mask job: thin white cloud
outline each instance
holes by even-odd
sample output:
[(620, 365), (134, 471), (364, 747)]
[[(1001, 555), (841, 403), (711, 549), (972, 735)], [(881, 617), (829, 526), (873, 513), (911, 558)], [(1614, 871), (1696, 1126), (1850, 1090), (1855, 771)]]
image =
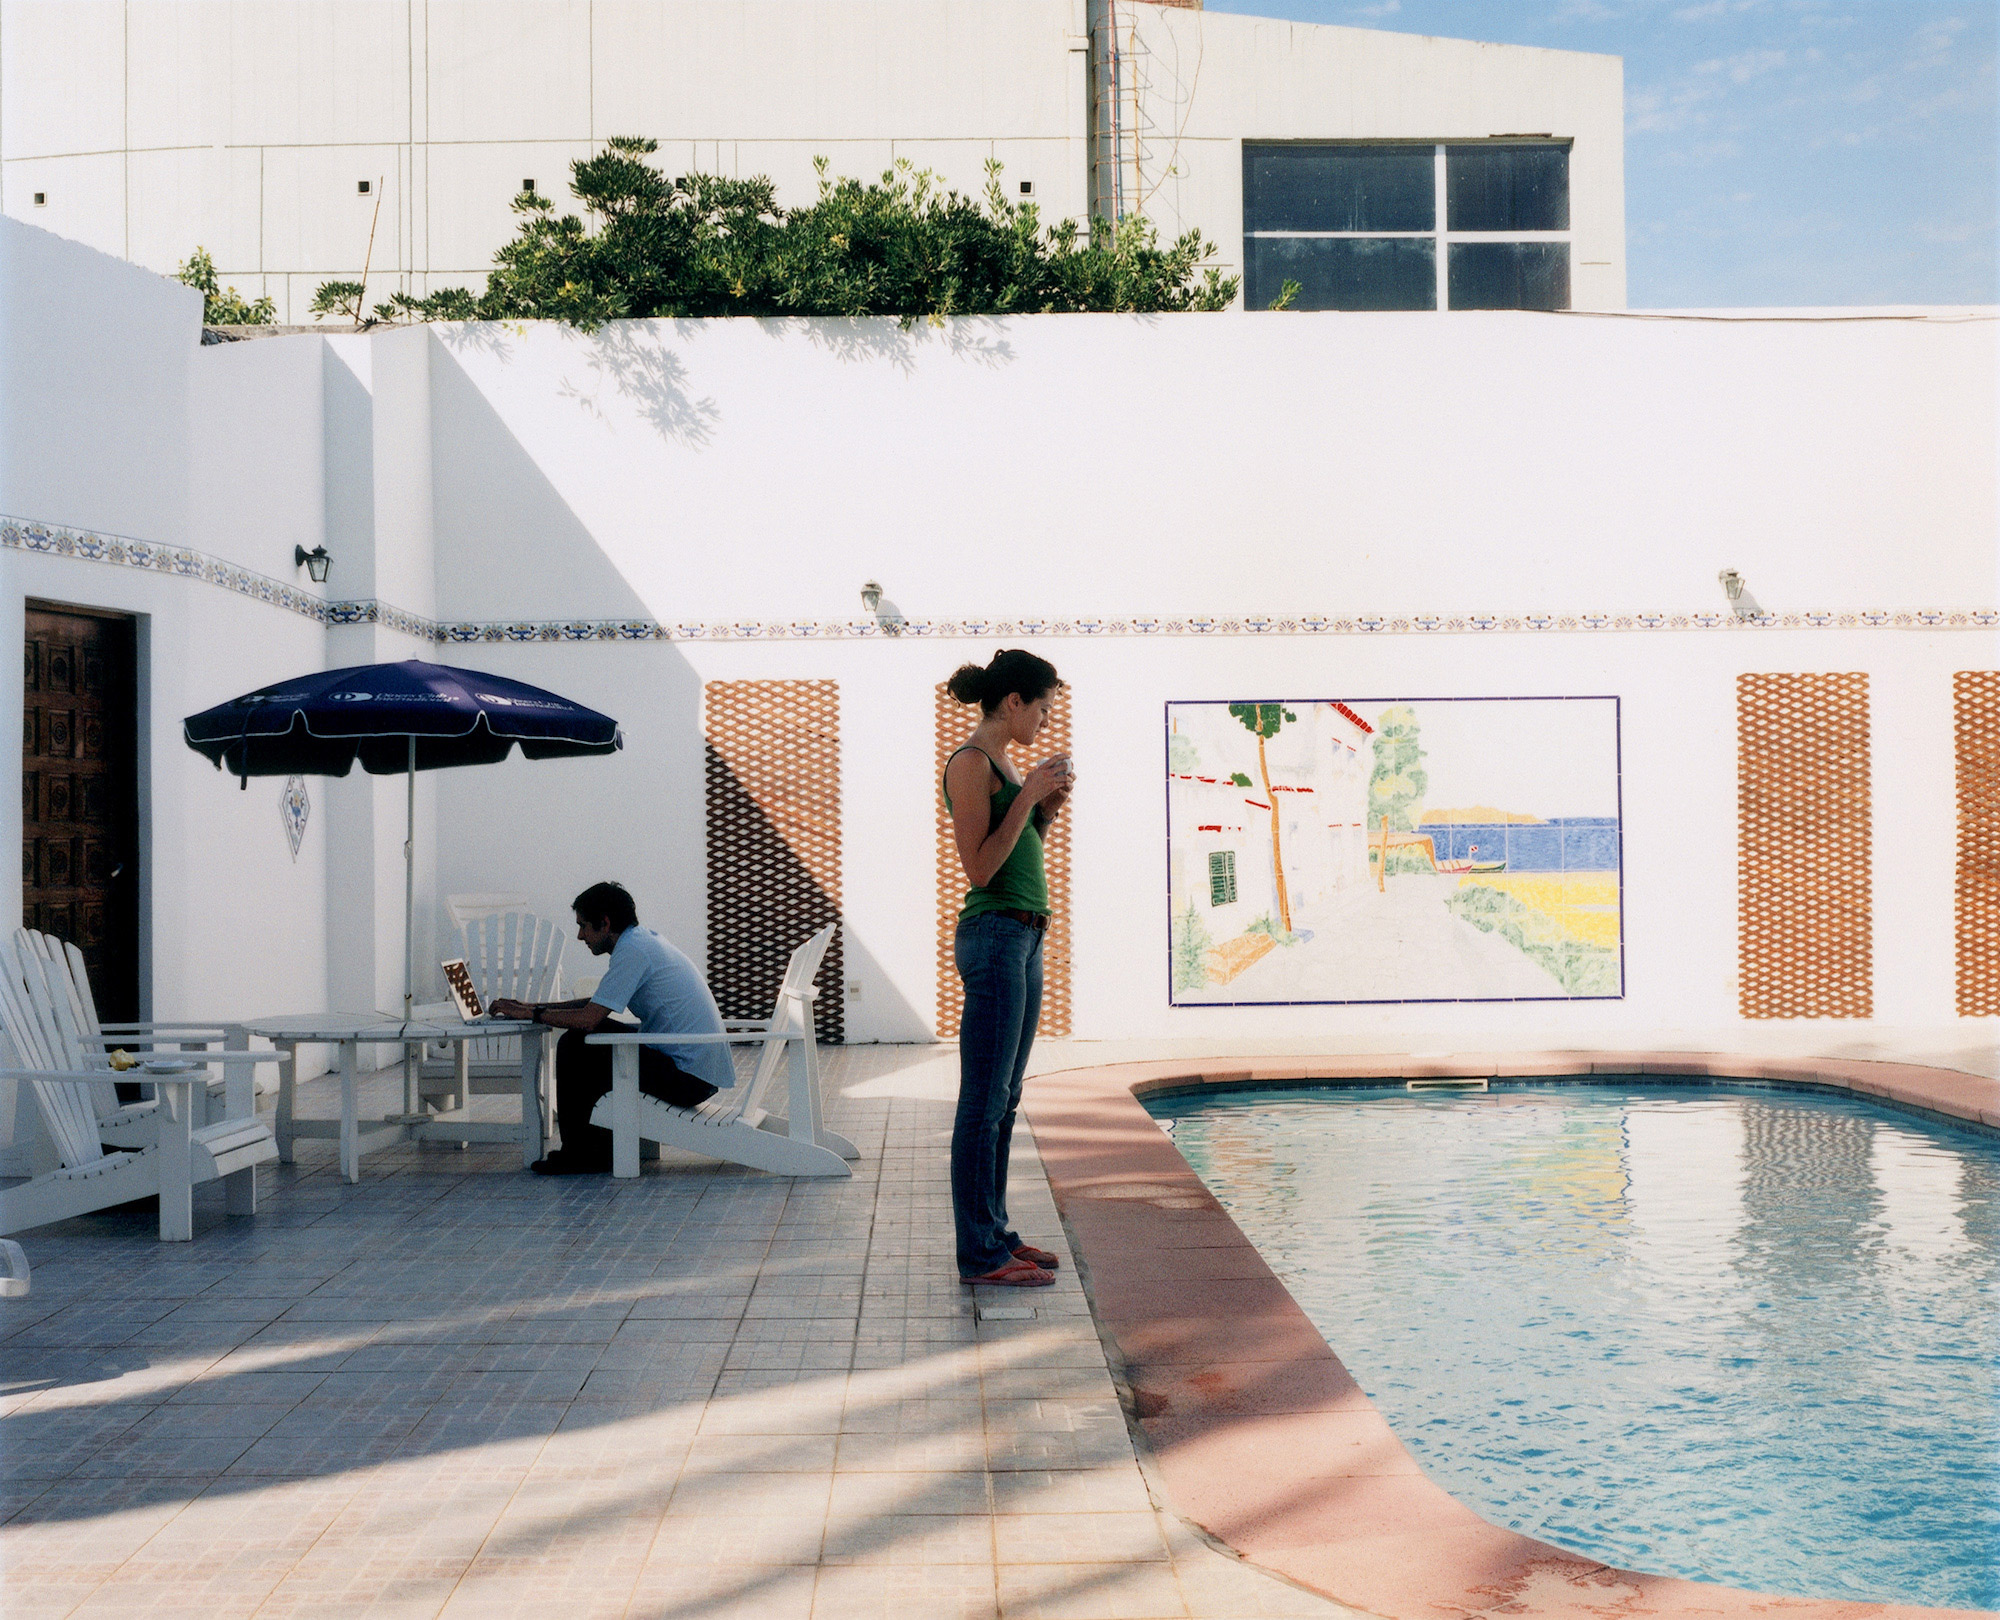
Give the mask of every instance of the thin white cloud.
[(1672, 20), (1684, 23), (1706, 22), (1754, 9), (1761, 5), (1761, 0), (1702, 0), (1702, 3), (1681, 7), (1670, 13)]
[(1382, 0), (1377, 4), (1367, 5), (1351, 8), (1350, 15), (1369, 18), (1381, 18), (1394, 15), (1401, 10), (1402, 0)]
[(1945, 66), (1950, 62), (1958, 37), (1968, 26), (1966, 18), (1956, 16), (1931, 20), (1920, 26), (1913, 37), (1911, 50), (1903, 65), (1907, 71)]
[(1783, 49), (1761, 49), (1737, 53), (1728, 57), (1712, 59), (1695, 64), (1693, 72), (1705, 75), (1725, 74), (1733, 83), (1742, 84), (1785, 65), (1789, 54)]

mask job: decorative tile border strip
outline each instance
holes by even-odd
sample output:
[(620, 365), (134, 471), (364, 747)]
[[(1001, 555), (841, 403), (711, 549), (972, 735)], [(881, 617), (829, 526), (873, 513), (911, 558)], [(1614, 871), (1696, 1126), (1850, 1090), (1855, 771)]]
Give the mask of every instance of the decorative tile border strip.
[(973, 640), (1084, 637), (1425, 634), (1661, 630), (1733, 630), (1827, 628), (1972, 629), (2000, 627), (2000, 610), (1880, 610), (1771, 614), (1741, 620), (1728, 613), (1468, 616), (1244, 618), (1101, 619), (762, 621), (661, 623), (650, 619), (443, 623), (439, 638), (449, 642), (700, 641), (715, 642), (925, 638)]
[(195, 579), (321, 622), (328, 621), (328, 603), (313, 594), (193, 550), (60, 526), (0, 517), (0, 548), (113, 565)]
[(1237, 636), (1292, 635), (1368, 635), (1877, 628), (1916, 630), (2000, 628), (2000, 608), (1819, 611), (1737, 617), (1730, 612), (1416, 615), (1296, 616), (964, 619), (953, 620), (891, 619), (663, 622), (648, 618), (437, 622), (379, 600), (329, 601), (199, 551), (0, 516), (0, 547), (192, 578), (329, 625), (378, 624), (425, 641), (444, 644), (639, 641), (706, 642), (846, 640)]
[(378, 624), (422, 641), (436, 643), (447, 639), (439, 623), (381, 601), (330, 601), (294, 586), (195, 550), (61, 526), (0, 517), (0, 548), (143, 570), (196, 580), (326, 625)]
[(371, 599), (356, 601), (335, 601), (326, 603), (325, 620), (331, 625), (377, 624), (426, 642), (437, 643), (446, 639), (440, 624), (384, 602)]

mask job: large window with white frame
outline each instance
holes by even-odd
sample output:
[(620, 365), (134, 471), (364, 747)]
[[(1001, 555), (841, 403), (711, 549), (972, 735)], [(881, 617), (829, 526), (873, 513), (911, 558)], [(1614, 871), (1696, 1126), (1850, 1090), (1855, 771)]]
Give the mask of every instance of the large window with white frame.
[(1252, 310), (1266, 309), (1289, 279), (1300, 286), (1292, 308), (1315, 310), (1567, 309), (1570, 305), (1569, 143), (1542, 141), (1243, 143), (1245, 303)]

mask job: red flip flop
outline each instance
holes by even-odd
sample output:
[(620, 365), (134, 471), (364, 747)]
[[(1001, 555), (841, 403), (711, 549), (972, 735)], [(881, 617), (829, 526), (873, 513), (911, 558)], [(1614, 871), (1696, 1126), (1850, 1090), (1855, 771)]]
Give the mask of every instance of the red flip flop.
[(1060, 1258), (1052, 1252), (1030, 1245), (1023, 1244), (1011, 1251), (1016, 1260), (1025, 1262), (1047, 1271), (1054, 1272), (1060, 1268)]
[(1032, 1287), (1051, 1286), (1055, 1280), (1053, 1274), (1026, 1261), (1016, 1259), (984, 1275), (962, 1278), (963, 1284), (978, 1286)]

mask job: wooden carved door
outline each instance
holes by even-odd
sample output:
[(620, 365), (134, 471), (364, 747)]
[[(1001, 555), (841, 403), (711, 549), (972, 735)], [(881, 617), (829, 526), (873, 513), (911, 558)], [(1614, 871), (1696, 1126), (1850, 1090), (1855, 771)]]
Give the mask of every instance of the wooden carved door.
[(127, 617), (30, 604), (26, 616), (23, 794), (23, 923), (76, 943), (83, 952), (100, 1016), (108, 1022), (139, 1017), (137, 749), (134, 621)]

